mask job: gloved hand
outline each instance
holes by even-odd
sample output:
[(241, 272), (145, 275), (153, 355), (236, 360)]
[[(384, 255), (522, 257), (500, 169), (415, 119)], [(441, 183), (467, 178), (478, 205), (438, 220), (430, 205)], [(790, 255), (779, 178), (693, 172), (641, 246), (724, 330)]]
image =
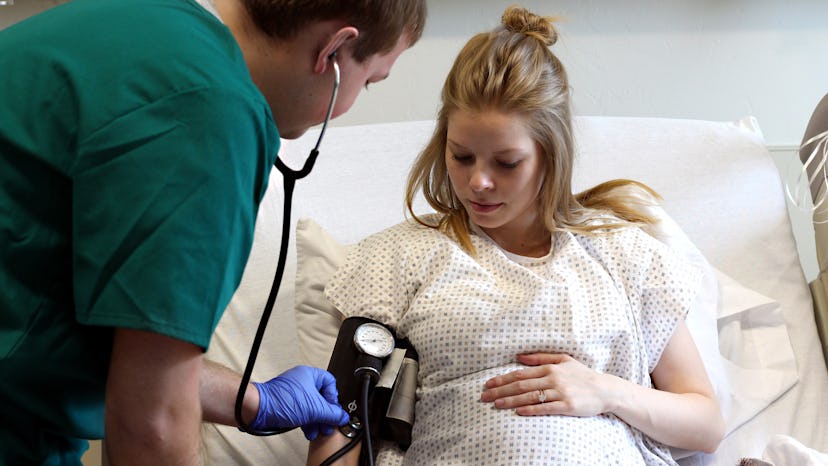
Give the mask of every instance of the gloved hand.
[(264, 383), (253, 383), (260, 395), (259, 409), (256, 418), (250, 426), (258, 430), (270, 430), (280, 428), (301, 426), (306, 438), (311, 441), (320, 434), (327, 435), (333, 432), (334, 426), (341, 426), (348, 422), (350, 416), (340, 407), (334, 378), (328, 371), (306, 366), (297, 366)]

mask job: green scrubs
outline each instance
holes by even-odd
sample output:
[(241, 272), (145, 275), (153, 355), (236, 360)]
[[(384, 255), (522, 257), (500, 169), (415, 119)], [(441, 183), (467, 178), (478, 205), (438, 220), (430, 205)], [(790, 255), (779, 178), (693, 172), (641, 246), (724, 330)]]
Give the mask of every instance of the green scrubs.
[(77, 464), (89, 438), (103, 437), (104, 390), (114, 326), (156, 332), (206, 348), (221, 315), (238, 284), (251, 247), (256, 212), (279, 147), (279, 137), (267, 103), (250, 78), (240, 50), (226, 26), (191, 0), (75, 0), (0, 31), (0, 316), (0, 464)]

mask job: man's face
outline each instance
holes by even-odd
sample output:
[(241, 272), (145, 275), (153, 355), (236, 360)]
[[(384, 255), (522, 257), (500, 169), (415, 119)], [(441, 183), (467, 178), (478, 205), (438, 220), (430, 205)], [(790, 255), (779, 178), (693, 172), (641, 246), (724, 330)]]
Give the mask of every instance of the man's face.
[(407, 38), (404, 34), (392, 50), (384, 54), (376, 54), (369, 57), (361, 63), (356, 63), (350, 55), (340, 61), (341, 71), (341, 83), (337, 100), (332, 118), (336, 118), (349, 110), (362, 89), (367, 89), (370, 84), (377, 83), (387, 78), (396, 60), (410, 45)]
[[(361, 63), (356, 62), (352, 56), (350, 50), (343, 50), (339, 52), (336, 58), (340, 68), (340, 84), (337, 97), (331, 118), (336, 118), (349, 110), (355, 101), (361, 90), (371, 84), (379, 82), (387, 78), (392, 67), (398, 58), (410, 45), (407, 35), (403, 35), (393, 49), (386, 53), (371, 55)], [(321, 78), (322, 83), (312, 92), (306, 95), (303, 104), (307, 111), (300, 114), (294, 110), (297, 117), (291, 120), (290, 124), (279, 124), (280, 135), (284, 138), (292, 139), (300, 136), (311, 127), (323, 122), (327, 111), (334, 82), (333, 66), (330, 62), (327, 70)]]

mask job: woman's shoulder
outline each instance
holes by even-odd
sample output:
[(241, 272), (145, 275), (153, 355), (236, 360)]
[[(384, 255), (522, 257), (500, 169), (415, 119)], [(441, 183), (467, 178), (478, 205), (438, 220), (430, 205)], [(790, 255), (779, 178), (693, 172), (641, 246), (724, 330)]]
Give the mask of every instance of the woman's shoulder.
[(605, 227), (597, 229), (590, 233), (573, 233), (573, 237), (581, 244), (588, 247), (616, 254), (627, 252), (659, 249), (660, 241), (649, 234), (640, 226), (633, 225), (611, 226), (612, 219), (596, 219), (597, 225), (606, 225)]
[(426, 243), (432, 243), (436, 241), (443, 241), (449, 239), (437, 227), (441, 217), (437, 214), (428, 214), (418, 217), (423, 223), (411, 218), (405, 220), (366, 237), (362, 242), (373, 243), (391, 243), (409, 246), (413, 244)]
[(646, 231), (641, 227), (633, 225), (606, 229), (606, 231), (596, 234), (573, 234), (574, 239), (588, 254), (608, 267), (613, 268), (618, 267), (629, 272), (646, 269), (657, 264), (671, 264), (670, 266), (680, 267), (681, 263), (688, 263), (687, 258), (657, 237)]

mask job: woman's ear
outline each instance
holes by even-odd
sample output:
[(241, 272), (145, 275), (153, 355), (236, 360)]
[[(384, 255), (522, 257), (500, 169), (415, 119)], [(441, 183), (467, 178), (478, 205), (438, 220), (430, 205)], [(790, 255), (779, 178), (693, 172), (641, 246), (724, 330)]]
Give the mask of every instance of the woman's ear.
[(354, 27), (348, 26), (339, 29), (324, 42), (317, 54), (314, 67), (314, 72), (321, 74), (326, 72), (329, 60), (331, 56), (339, 51), (341, 47), (349, 41), (356, 39), (360, 32)]

